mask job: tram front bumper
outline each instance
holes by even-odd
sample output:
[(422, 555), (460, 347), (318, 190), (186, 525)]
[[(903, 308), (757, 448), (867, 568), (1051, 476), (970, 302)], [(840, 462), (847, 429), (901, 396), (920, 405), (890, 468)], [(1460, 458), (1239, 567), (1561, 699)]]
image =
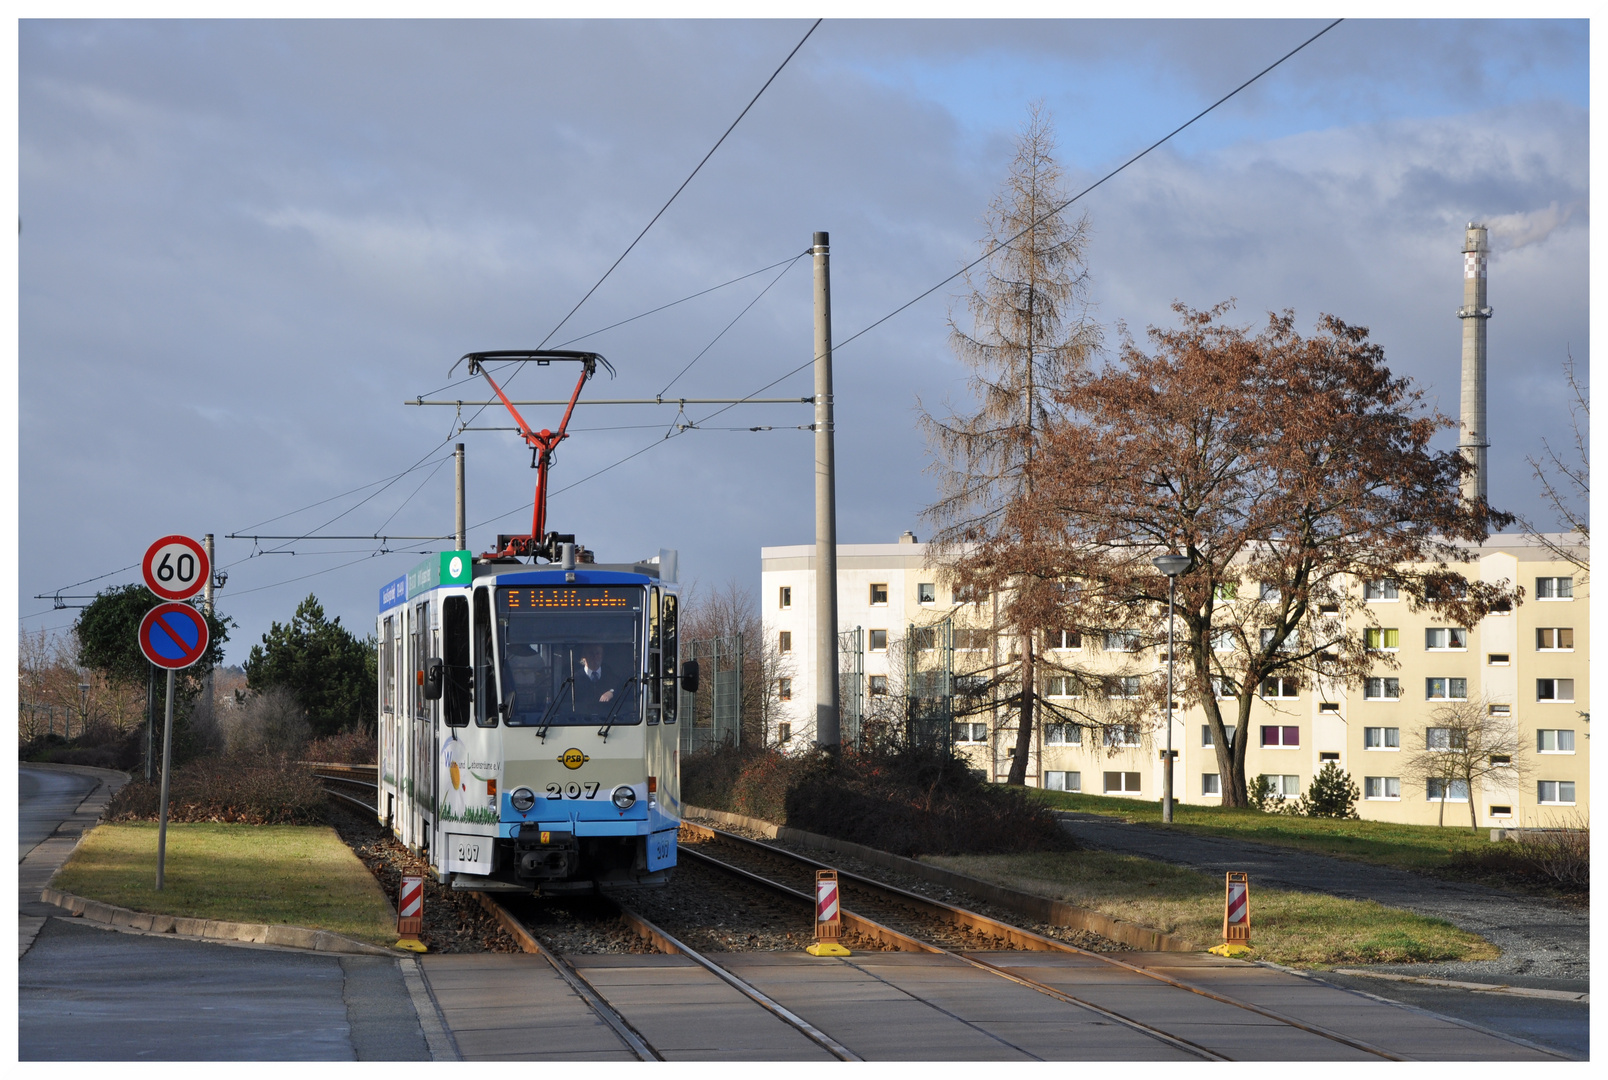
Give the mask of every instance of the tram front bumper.
[(573, 833), (568, 831), (543, 830), (538, 825), (526, 824), (520, 828), (514, 839), (516, 879), (523, 881), (548, 881), (566, 878), (575, 874), (579, 864), (579, 843)]

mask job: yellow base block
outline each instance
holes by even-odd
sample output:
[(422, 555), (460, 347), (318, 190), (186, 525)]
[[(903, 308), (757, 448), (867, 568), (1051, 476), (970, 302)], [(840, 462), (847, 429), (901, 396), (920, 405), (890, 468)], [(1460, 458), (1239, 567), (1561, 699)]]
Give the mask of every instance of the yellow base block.
[(424, 953), (428, 951), (426, 946), (416, 938), (403, 938), (396, 943), (396, 947), (402, 949), (418, 953)]
[(1211, 953), (1232, 958), (1238, 958), (1249, 954), (1254, 951), (1250, 946), (1236, 942), (1227, 942), (1206, 950)]
[(817, 956), (848, 956), (852, 955), (850, 950), (835, 942), (818, 942), (804, 948), (807, 953)]

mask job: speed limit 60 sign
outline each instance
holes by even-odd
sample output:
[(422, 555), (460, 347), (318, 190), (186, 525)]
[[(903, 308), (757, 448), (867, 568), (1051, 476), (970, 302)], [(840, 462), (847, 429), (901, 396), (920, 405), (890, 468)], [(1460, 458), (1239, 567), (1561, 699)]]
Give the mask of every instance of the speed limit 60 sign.
[(203, 588), (211, 574), (210, 562), (202, 546), (187, 536), (173, 535), (158, 540), (150, 546), (144, 557), (142, 566), (145, 583), (158, 597), (171, 601), (185, 600), (193, 596)]

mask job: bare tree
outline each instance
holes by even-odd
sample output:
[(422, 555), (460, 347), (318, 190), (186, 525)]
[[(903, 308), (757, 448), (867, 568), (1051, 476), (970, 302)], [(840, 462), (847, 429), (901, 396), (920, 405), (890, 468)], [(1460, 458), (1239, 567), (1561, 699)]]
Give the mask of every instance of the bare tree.
[[(680, 632), (684, 653), (690, 642), (703, 642), (718, 638), (731, 640), (740, 634), (742, 642), (742, 680), (740, 702), (740, 740), (744, 745), (766, 746), (780, 707), (781, 680), (793, 677), (793, 666), (789, 655), (781, 653), (777, 643), (766, 638), (757, 599), (751, 590), (732, 580), (717, 589), (705, 590), (694, 581), (683, 590)], [(701, 680), (712, 688), (717, 673), (712, 670), (701, 673)], [(795, 738), (807, 734), (795, 731)]]
[[(1004, 596), (1003, 620), (1020, 642), (1019, 658), (997, 680), (1002, 702), (1017, 712), (1017, 748), (1007, 782), (1023, 785), (1038, 696), (1035, 669), (1035, 578), (1021, 576), (1010, 553), (1027, 523), (1008, 512), (1032, 493), (1034, 462), (1057, 409), (1055, 395), (1100, 347), (1100, 329), (1087, 316), (1087, 271), (1083, 262), (1088, 233), (1087, 217), (1071, 222), (1063, 214), (1062, 171), (1054, 158), (1055, 139), (1048, 112), (1035, 103), (1020, 137), (1007, 181), (986, 215), (985, 266), (980, 284), (968, 274), (970, 327), (965, 329), (950, 316), (951, 346), (968, 369), (975, 407), (960, 414), (946, 403), (947, 416), (934, 416), (918, 403), (940, 481), (940, 497), (925, 513), (937, 529), (930, 551), (962, 588), (975, 588)], [(986, 557), (978, 556), (976, 543), (994, 539)]]
[[(1582, 585), (1589, 580), (1589, 390), (1579, 380), (1574, 360), (1570, 353), (1563, 366), (1570, 393), (1569, 418), (1574, 449), (1561, 453), (1543, 436), (1546, 461), (1527, 456), (1545, 499), (1552, 507), (1556, 521), (1566, 532), (1561, 542), (1526, 519), (1518, 519), (1523, 530), (1556, 557), (1573, 565), (1579, 573)], [(1567, 538), (1570, 533), (1578, 535), (1578, 542)]]
[(1468, 802), (1471, 829), (1477, 829), (1476, 801), (1481, 783), (1489, 782), (1505, 786), (1527, 778), (1531, 769), (1515, 721), (1504, 712), (1493, 713), (1492, 706), (1510, 710), (1511, 706), (1483, 697), (1477, 700), (1449, 702), (1432, 711), (1427, 724), (1419, 732), (1421, 747), (1405, 762), (1404, 777), (1440, 791), (1440, 824), (1444, 825), (1445, 806), (1448, 799), (1460, 790)]

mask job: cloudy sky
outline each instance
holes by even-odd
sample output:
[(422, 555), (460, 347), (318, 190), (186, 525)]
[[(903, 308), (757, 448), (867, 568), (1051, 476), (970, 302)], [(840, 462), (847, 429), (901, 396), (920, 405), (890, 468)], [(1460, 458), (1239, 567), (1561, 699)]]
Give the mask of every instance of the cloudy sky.
[[(33, 594), (80, 594), (134, 580), (145, 544), (166, 533), (217, 534), (233, 662), (311, 591), (359, 633), (371, 630), (378, 587), (420, 560), (409, 541), (225, 539), (226, 534), (437, 535), (452, 530), (452, 442), (467, 443), (471, 548), (529, 528), (530, 454), (507, 430), (504, 414), (404, 405), (413, 398), (484, 398), (452, 363), (466, 351), (567, 345), (601, 352), (619, 372), (586, 388), (591, 397), (748, 395), (811, 357), (810, 234), (831, 232), (840, 542), (890, 542), (919, 521), (934, 492), (914, 403), (964, 399), (963, 373), (946, 345), (948, 311), (964, 311), (958, 283), (847, 340), (972, 260), (1031, 101), (1053, 116), (1069, 193), (1098, 178), (1323, 27), (1323, 22), (825, 21), (621, 266), (560, 329), (558, 325), (673, 193), (809, 28), (807, 19), (757, 22), (22, 22), (19, 33), (19, 612), (24, 631), (70, 627), (72, 616)], [(1588, 33), (1584, 22), (1348, 22), (1077, 204), (1089, 216), (1092, 315), (1109, 330), (1169, 322), (1174, 299), (1200, 307), (1233, 297), (1245, 323), (1290, 306), (1306, 329), (1325, 311), (1366, 327), (1444, 412), (1458, 408), (1462, 226), (1475, 218), (1493, 226), (1490, 410), (1493, 502), (1544, 520), (1526, 460), (1567, 417), (1562, 361), (1588, 362)], [(689, 407), (582, 408), (555, 467), (551, 522), (614, 562), (679, 548), (684, 579), (758, 587), (759, 548), (814, 539), (808, 406)], [(571, 371), (528, 367), (509, 387), (516, 398), (567, 396)], [(810, 394), (807, 368), (765, 396)], [(708, 289), (707, 294), (610, 330), (613, 324)], [(556, 424), (558, 410), (529, 409), (536, 426)]]

